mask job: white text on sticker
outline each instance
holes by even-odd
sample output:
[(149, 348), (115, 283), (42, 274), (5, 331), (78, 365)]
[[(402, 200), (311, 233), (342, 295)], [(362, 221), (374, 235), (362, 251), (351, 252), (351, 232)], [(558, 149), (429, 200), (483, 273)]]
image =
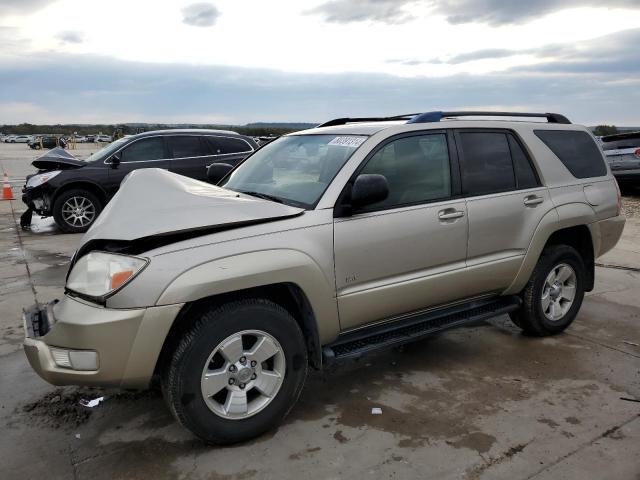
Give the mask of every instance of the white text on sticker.
[(341, 146), (353, 148), (359, 147), (366, 139), (366, 137), (358, 136), (338, 136), (331, 141), (328, 145)]

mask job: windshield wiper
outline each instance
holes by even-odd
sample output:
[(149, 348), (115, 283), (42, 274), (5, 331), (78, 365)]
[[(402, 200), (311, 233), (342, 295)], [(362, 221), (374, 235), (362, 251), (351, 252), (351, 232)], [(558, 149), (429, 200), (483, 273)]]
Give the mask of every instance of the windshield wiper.
[(252, 191), (245, 191), (239, 190), (239, 192), (245, 194), (274, 202), (284, 204), (285, 202), (280, 198), (276, 196), (271, 195), (264, 193)]

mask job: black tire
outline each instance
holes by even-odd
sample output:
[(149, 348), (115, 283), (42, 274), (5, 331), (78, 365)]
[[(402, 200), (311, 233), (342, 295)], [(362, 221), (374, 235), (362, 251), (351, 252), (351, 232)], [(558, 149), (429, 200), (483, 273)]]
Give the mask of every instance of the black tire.
[[(89, 191), (84, 189), (72, 189), (62, 193), (55, 199), (52, 211), (55, 222), (64, 233), (79, 233), (86, 232), (90, 227), (103, 209), (102, 203), (96, 195)], [(93, 205), (94, 211), (94, 215), (89, 223), (81, 225), (74, 225), (64, 219), (63, 212), (63, 207), (67, 201), (74, 198), (85, 199)]]
[[(534, 336), (547, 336), (557, 334), (565, 330), (574, 320), (581, 306), (584, 296), (584, 290), (586, 275), (586, 270), (582, 259), (575, 249), (566, 245), (554, 245), (544, 249), (528, 283), (521, 294), (523, 305), (518, 311), (510, 313), (512, 321), (527, 334)], [(542, 305), (542, 297), (544, 285), (547, 277), (554, 268), (561, 264), (565, 264), (571, 267), (575, 273), (575, 294), (573, 302), (567, 312), (557, 320), (551, 320), (545, 315)]]
[[(250, 439), (278, 426), (295, 404), (302, 390), (306, 378), (308, 365), (304, 337), (294, 318), (283, 307), (264, 299), (244, 299), (214, 307), (202, 314), (183, 335), (169, 360), (165, 364), (162, 372), (162, 390), (166, 403), (179, 423), (207, 443), (220, 445), (236, 443)], [(221, 342), (234, 334), (248, 330), (259, 330), (272, 336), (280, 344), (286, 363), (284, 378), (276, 394), (264, 408), (251, 416), (240, 419), (224, 418), (209, 408), (201, 389), (201, 377), (208, 358)]]

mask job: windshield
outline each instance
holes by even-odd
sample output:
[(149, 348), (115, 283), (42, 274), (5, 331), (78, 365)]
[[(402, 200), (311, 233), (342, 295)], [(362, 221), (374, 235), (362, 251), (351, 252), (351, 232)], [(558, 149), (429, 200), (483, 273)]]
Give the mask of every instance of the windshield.
[(261, 197), (309, 209), (313, 208), (337, 173), (367, 137), (355, 135), (342, 136), (336, 135), (294, 135), (279, 138), (260, 149), (234, 170), (222, 186), (228, 189)]
[(113, 153), (121, 147), (128, 139), (122, 138), (111, 143), (99, 150), (90, 155), (87, 161), (101, 161), (106, 159)]

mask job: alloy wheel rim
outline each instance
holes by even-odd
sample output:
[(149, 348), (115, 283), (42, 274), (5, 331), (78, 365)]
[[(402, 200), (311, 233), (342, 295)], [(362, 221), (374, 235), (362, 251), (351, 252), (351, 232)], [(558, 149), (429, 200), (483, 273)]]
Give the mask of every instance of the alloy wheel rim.
[(267, 407), (276, 396), (283, 383), (286, 369), (286, 363), (284, 353), (278, 341), (268, 333), (258, 330), (245, 330), (231, 335), (218, 344), (209, 356), (204, 366), (201, 377), (201, 391), (207, 407), (214, 413), (222, 418), (234, 420), (251, 417)]
[(75, 196), (68, 199), (62, 206), (62, 217), (66, 223), (74, 227), (84, 227), (90, 224), (95, 217), (95, 206), (88, 198), (80, 196)]
[(575, 298), (577, 278), (574, 269), (567, 264), (563, 263), (557, 265), (550, 271), (545, 280), (542, 291), (541, 300), (542, 311), (547, 319), (554, 322), (560, 321), (568, 312), (572, 306)]

